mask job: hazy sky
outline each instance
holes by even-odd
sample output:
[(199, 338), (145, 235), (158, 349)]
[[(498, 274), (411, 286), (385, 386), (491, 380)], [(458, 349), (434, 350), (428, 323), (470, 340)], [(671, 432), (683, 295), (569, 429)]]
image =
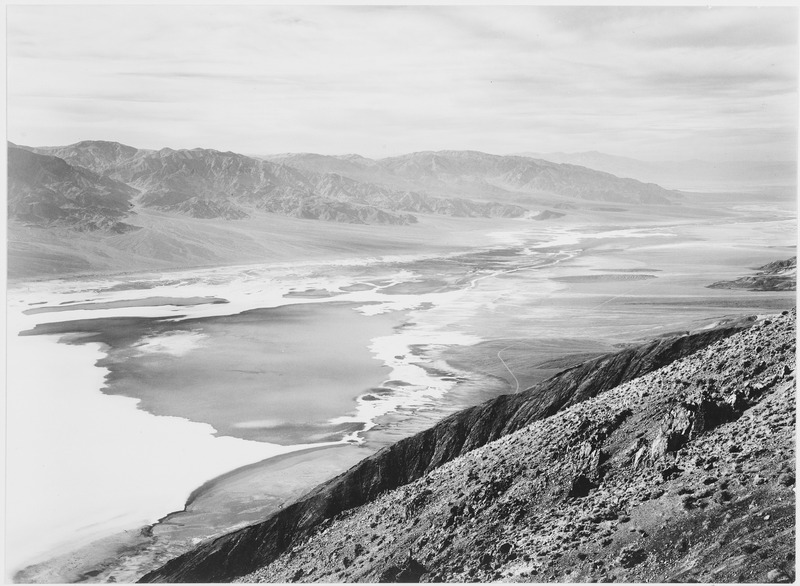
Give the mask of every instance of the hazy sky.
[(114, 140), (144, 148), (190, 148), (199, 146), (255, 154), (286, 152), (355, 153), (377, 157), (422, 150), (471, 149), (497, 153), (595, 150), (646, 159), (793, 159), (796, 155), (798, 59), (798, 14), (795, 8), (641, 8), (451, 7), (105, 6), (8, 6), (8, 139), (32, 146), (67, 144), (87, 139)]

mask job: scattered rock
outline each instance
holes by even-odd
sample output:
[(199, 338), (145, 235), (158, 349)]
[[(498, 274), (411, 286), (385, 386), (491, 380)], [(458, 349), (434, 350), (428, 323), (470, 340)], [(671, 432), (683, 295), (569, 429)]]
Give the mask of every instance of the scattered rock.
[(629, 547), (623, 548), (618, 558), (619, 565), (625, 568), (630, 568), (644, 561), (647, 557), (647, 552), (640, 547), (628, 546)]
[(688, 538), (686, 536), (682, 536), (678, 541), (676, 545), (676, 550), (681, 553), (685, 553), (689, 549), (690, 545)]
[(410, 557), (401, 571), (397, 576), (396, 582), (405, 583), (418, 583), (420, 579), (427, 571), (426, 567), (414, 559)]
[(581, 474), (572, 479), (568, 495), (571, 498), (582, 498), (587, 496), (593, 489), (597, 488), (597, 484), (588, 479), (586, 476)]
[(509, 554), (513, 548), (513, 547), (512, 543), (505, 542), (499, 546), (498, 550), (500, 554), (505, 556)]
[(766, 581), (770, 583), (789, 583), (793, 581), (786, 573), (781, 570), (775, 569), (771, 569), (767, 574)]
[(397, 582), (397, 577), (402, 570), (395, 565), (391, 565), (382, 572), (379, 577), (378, 582), (381, 583), (392, 583)]

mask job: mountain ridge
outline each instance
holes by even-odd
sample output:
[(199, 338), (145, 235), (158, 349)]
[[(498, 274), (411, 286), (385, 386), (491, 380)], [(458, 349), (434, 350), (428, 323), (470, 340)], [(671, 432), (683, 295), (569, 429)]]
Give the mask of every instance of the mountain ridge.
[[(417, 221), (415, 214), (441, 214), (459, 217), (532, 217), (540, 213), (543, 195), (553, 203), (564, 198), (579, 201), (612, 201), (640, 205), (671, 205), (678, 194), (659, 187), (579, 167), (471, 151), (429, 151), (376, 160), (356, 155), (331, 156), (312, 154), (292, 154), (258, 158), (206, 148), (148, 150), (110, 141), (83, 141), (62, 147), (11, 147), (62, 159), (67, 164), (125, 184), (138, 191), (133, 203), (149, 208), (202, 218), (216, 217), (233, 220), (249, 217), (249, 208), (303, 218), (355, 223), (409, 224)], [(25, 198), (24, 185), (18, 190), (17, 199)]]
[[(374, 180), (381, 169), (390, 173), (389, 179), (385, 173), (380, 178), (385, 182), (401, 182), (421, 177), (427, 180), (426, 187), (435, 190), (461, 188), (483, 189), (488, 188), (496, 194), (505, 192), (509, 195), (521, 192), (552, 193), (592, 200), (669, 205), (671, 197), (677, 197), (677, 193), (657, 186), (576, 165), (564, 165), (540, 159), (511, 155), (494, 155), (477, 151), (442, 150), (438, 151), (422, 151), (374, 160), (360, 157), (358, 161), (369, 161), (369, 164), (354, 165), (352, 157), (343, 162), (343, 157), (312, 154), (287, 154), (264, 158), (278, 160), (306, 169), (334, 168), (347, 177), (370, 177)], [(568, 185), (568, 171), (580, 179), (578, 186)], [(452, 177), (460, 177), (462, 181), (453, 185)]]
[(70, 165), (60, 158), (36, 153), (10, 144), (8, 148), (8, 218), (42, 226), (66, 226), (82, 231), (103, 229), (118, 233), (135, 229), (122, 221), (129, 213), (133, 205), (132, 200), (138, 193), (137, 189), (82, 167)]

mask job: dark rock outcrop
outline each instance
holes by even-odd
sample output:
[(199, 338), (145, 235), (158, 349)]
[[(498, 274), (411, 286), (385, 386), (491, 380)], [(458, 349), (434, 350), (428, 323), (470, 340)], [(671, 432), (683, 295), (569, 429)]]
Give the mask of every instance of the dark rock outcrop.
[(789, 259), (772, 262), (758, 268), (756, 275), (744, 276), (731, 281), (719, 281), (708, 286), (709, 288), (724, 289), (743, 289), (757, 291), (792, 291), (796, 289), (796, 256)]
[[(142, 582), (224, 582), (251, 572), (269, 563), (289, 547), (312, 534), (343, 512), (373, 500), (383, 493), (414, 481), (457, 457), (633, 379), (695, 352), (746, 327), (746, 325), (734, 325), (687, 335), (665, 338), (595, 359), (565, 371), (521, 393), (501, 397), (452, 415), (429, 429), (381, 450), (344, 473), (318, 487), (301, 499), (274, 514), (264, 521), (211, 541), (173, 560), (142, 578)], [(588, 428), (584, 430), (588, 444), (584, 469), (576, 471), (574, 477), (585, 476), (586, 482), (578, 480), (580, 492), (588, 492), (601, 475), (602, 455), (592, 448), (614, 430), (612, 426), (604, 428)], [(499, 482), (487, 487), (484, 499), (495, 500), (508, 488)]]

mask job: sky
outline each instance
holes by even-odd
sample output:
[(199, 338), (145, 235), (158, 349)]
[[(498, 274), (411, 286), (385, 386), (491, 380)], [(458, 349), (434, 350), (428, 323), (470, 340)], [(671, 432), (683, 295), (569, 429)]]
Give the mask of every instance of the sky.
[(7, 12), (7, 136), (12, 142), (32, 146), (66, 145), (83, 140), (113, 140), (141, 148), (212, 148), (250, 154), (293, 152), (354, 153), (376, 158), (423, 150), (468, 149), (498, 154), (596, 151), (649, 160), (788, 160), (797, 158), (798, 10), (792, 7), (643, 7), (307, 6), (9, 5)]

